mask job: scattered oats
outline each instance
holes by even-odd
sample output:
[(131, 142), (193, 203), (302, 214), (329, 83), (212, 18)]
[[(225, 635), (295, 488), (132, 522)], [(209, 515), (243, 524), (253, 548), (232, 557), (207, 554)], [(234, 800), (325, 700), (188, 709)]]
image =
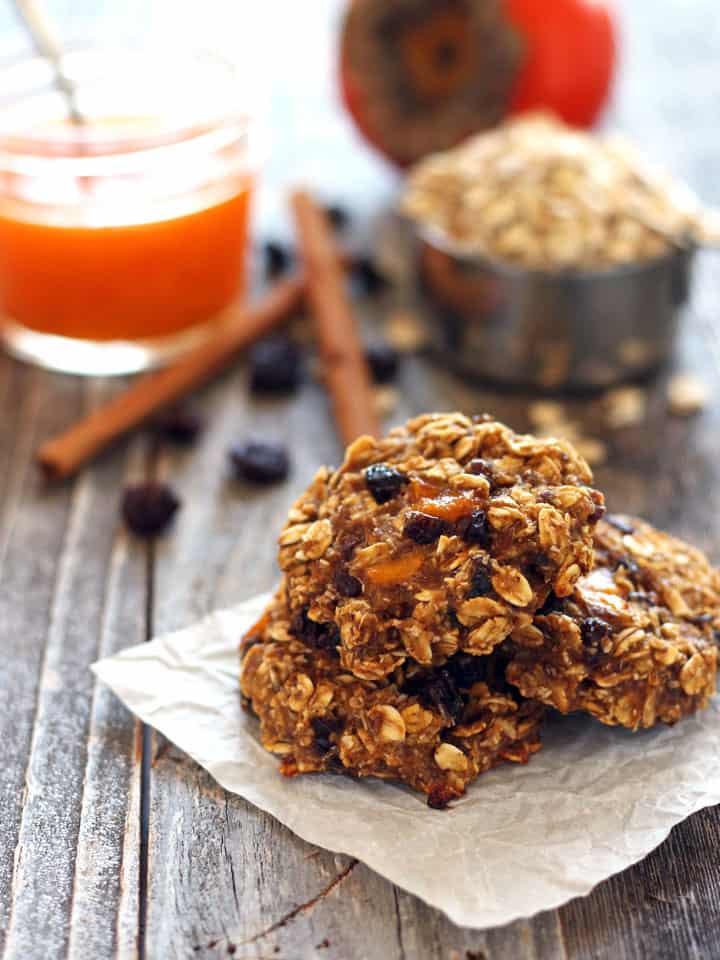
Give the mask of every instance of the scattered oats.
[(705, 246), (720, 247), (720, 210), (714, 209), (709, 209), (702, 212), (699, 217), (699, 221), (695, 238), (699, 245)]
[(372, 400), (375, 412), (380, 419), (384, 419), (391, 416), (397, 408), (400, 398), (399, 392), (394, 387), (388, 386), (373, 387), (372, 394)]
[(690, 416), (699, 412), (707, 405), (707, 388), (703, 381), (690, 374), (680, 374), (672, 377), (667, 388), (668, 407), (671, 413), (676, 416)]
[(559, 439), (568, 441), (575, 444), (581, 437), (581, 428), (575, 421), (559, 421), (536, 429), (536, 435), (544, 439)]
[(575, 446), (579, 454), (592, 466), (597, 466), (606, 462), (608, 453), (606, 444), (602, 441), (598, 439), (589, 437), (583, 437), (575, 440)]
[(652, 357), (654, 352), (653, 345), (649, 342), (634, 338), (629, 338), (620, 342), (618, 349), (619, 356), (623, 365), (629, 368), (639, 368), (644, 367), (648, 364)]
[(638, 387), (621, 387), (607, 393), (604, 399), (606, 414), (606, 423), (613, 429), (619, 429), (636, 426), (644, 420), (647, 407), (647, 396), (645, 391)]
[(529, 418), (534, 427), (549, 427), (555, 424), (566, 422), (567, 416), (564, 405), (556, 402), (543, 400), (532, 403), (528, 409)]
[(427, 344), (428, 337), (426, 329), (418, 316), (413, 312), (406, 310), (392, 312), (387, 318), (385, 324), (385, 336), (389, 343), (401, 352), (410, 353), (420, 350)]

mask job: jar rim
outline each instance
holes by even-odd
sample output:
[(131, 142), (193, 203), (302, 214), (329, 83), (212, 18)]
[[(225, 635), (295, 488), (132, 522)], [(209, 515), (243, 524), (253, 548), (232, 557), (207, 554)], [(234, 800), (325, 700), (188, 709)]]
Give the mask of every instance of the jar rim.
[[(29, 56), (0, 68), (0, 152), (7, 159), (14, 157), (42, 162), (61, 160), (83, 162), (160, 152), (183, 145), (217, 150), (226, 141), (249, 140), (256, 127), (257, 107), (250, 98), (251, 85), (243, 82), (243, 71), (234, 62), (206, 50), (96, 47), (70, 49), (63, 59), (63, 69), (76, 84), (81, 112), (90, 118), (90, 124), (74, 124), (65, 119), (63, 99), (53, 85), (52, 70), (41, 56)], [(151, 105), (135, 114), (132, 101), (143, 77), (162, 81), (154, 88), (142, 87)], [(108, 91), (116, 83), (111, 101), (120, 102), (126, 97), (127, 106), (104, 116), (98, 107), (104, 84)], [(124, 88), (118, 85), (120, 67), (131, 73)], [(33, 101), (35, 121), (28, 124), (26, 105)], [(152, 103), (153, 92), (166, 101)], [(88, 90), (90, 74), (97, 82)], [(191, 96), (194, 81), (199, 89)]]

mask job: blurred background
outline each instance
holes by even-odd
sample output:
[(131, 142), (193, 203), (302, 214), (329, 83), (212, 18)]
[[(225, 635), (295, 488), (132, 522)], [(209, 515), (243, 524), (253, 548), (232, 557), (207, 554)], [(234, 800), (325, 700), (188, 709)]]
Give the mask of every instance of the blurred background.
[[(257, 87), (265, 98), (270, 142), (269, 161), (263, 173), (257, 217), (263, 232), (274, 232), (286, 223), (283, 187), (303, 180), (326, 196), (367, 211), (370, 198), (377, 207), (394, 194), (399, 176), (364, 143), (341, 105), (337, 75), (337, 31), (347, 5), (345, 0), (314, 0), (308, 5), (285, 0), (91, 0), (47, 0), (45, 7), (68, 45), (104, 43), (115, 45), (138, 39), (209, 47), (233, 58), (253, 59)], [(603, 115), (603, 123), (640, 137), (644, 150), (699, 190), (707, 203), (720, 205), (720, 177), (707, 176), (709, 170), (720, 166), (720, 137), (715, 136), (711, 118), (719, 118), (713, 79), (720, 62), (720, 18), (715, 0), (629, 0), (613, 5), (620, 35), (620, 58), (609, 108)], [(8, 61), (30, 51), (30, 44), (20, 25), (11, 0), (0, 3), (0, 56)], [(664, 65), (662, 76), (650, 77), (659, 61)]]

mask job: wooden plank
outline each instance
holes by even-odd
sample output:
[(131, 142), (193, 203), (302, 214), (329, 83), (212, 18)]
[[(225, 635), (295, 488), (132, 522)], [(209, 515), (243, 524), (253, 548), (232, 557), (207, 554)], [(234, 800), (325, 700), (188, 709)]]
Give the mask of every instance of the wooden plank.
[(7, 537), (0, 592), (0, 620), (7, 635), (4, 646), (8, 666), (2, 677), (3, 709), (0, 713), (0, 740), (10, 748), (3, 765), (3, 830), (0, 838), (1, 902), (0, 942), (3, 958), (133, 956), (137, 914), (136, 814), (137, 808), (135, 723), (106, 690), (96, 690), (88, 665), (98, 657), (144, 637), (145, 564), (142, 556), (117, 537), (117, 497), (126, 467), (123, 455), (106, 459), (84, 474), (75, 486), (44, 491), (35, 484), (29, 456), (35, 444), (108, 394), (72, 380), (35, 372), (36, 390), (27, 393), (34, 412), (15, 470), (4, 527)]
[[(304, 843), (260, 811), (221, 790), (205, 773), (172, 749), (166, 750), (158, 737), (155, 748), (160, 754), (153, 763), (150, 827), (150, 876), (148, 906), (148, 956), (214, 955), (232, 945), (244, 956), (244, 944), (260, 957), (280, 946), (280, 956), (314, 957), (316, 946), (326, 938), (343, 944), (342, 929), (355, 924), (358, 901), (370, 898), (375, 912), (370, 937), (391, 957), (396, 951), (393, 898), (386, 895), (386, 883), (365, 869)], [(338, 456), (322, 393), (311, 384), (297, 401), (245, 403), (245, 373), (240, 370), (202, 399), (209, 428), (194, 455), (165, 454), (160, 471), (172, 477), (185, 502), (175, 533), (157, 548), (154, 629), (159, 632), (186, 624), (214, 607), (227, 605), (271, 587), (277, 579), (275, 538), (291, 500), (307, 483), (319, 463)], [(294, 454), (293, 482), (260, 492), (244, 488), (228, 476), (225, 457), (230, 443), (251, 434), (286, 440)], [(352, 897), (340, 896), (340, 888), (356, 891)], [(176, 865), (170, 873), (160, 865), (169, 863)]]
[(706, 959), (720, 954), (720, 898), (717, 880), (720, 861), (716, 852), (720, 834), (720, 818), (715, 808), (694, 816), (674, 830), (667, 842), (638, 865), (601, 885), (590, 897), (574, 901), (559, 913), (573, 957), (583, 960), (674, 960), (679, 957)]
[[(3, 763), (0, 769), (0, 794), (2, 830), (0, 834), (0, 945), (4, 944), (11, 908), (11, 888), (26, 780), (25, 775), (30, 751), (38, 684), (57, 568), (69, 512), (70, 491), (56, 491), (47, 498), (41, 510), (36, 507), (34, 491), (30, 482), (29, 454), (31, 445), (40, 433), (49, 433), (68, 416), (72, 417), (80, 408), (79, 388), (74, 387), (66, 391), (62, 402), (43, 406), (39, 375), (35, 373), (27, 380), (23, 400), (17, 409), (17, 444), (12, 452), (12, 473), (5, 491), (2, 529), (0, 533), (0, 621), (3, 633), (3, 648), (6, 659), (2, 675), (2, 709), (0, 713), (1, 740), (3, 744)], [(10, 365), (6, 362), (4, 369), (6, 374)]]

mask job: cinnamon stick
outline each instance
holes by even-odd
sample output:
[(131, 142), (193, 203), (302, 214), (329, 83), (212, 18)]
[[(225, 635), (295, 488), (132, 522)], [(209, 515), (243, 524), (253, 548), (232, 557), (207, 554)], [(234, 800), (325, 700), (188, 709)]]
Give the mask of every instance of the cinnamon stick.
[(42, 445), (36, 453), (36, 460), (50, 480), (60, 480), (70, 477), (83, 465), (111, 443), (160, 409), (206, 381), (230, 363), (238, 351), (269, 332), (292, 313), (300, 303), (305, 290), (303, 277), (290, 277), (279, 282), (256, 304), (242, 310), (238, 317), (219, 331), (213, 339), (201, 345), (173, 364), (136, 382), (124, 392), (65, 432)]
[(325, 213), (305, 191), (295, 191), (291, 199), (301, 259), (305, 270), (307, 289), (317, 344), (323, 368), (324, 381), (330, 394), (334, 416), (341, 439), (346, 445), (362, 434), (380, 435), (379, 423), (374, 412), (371, 384), (363, 349), (352, 309), (345, 291), (340, 253), (336, 246), (331, 226)]

